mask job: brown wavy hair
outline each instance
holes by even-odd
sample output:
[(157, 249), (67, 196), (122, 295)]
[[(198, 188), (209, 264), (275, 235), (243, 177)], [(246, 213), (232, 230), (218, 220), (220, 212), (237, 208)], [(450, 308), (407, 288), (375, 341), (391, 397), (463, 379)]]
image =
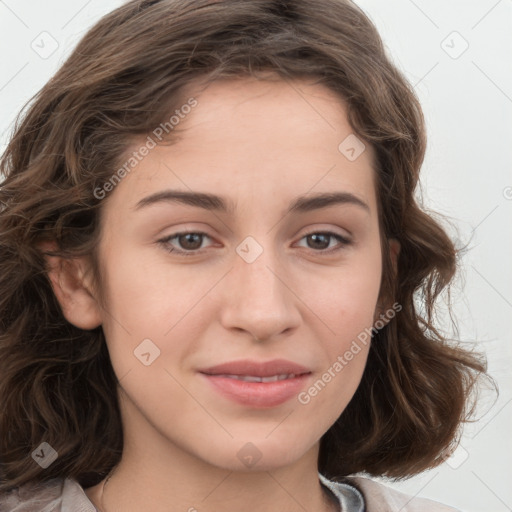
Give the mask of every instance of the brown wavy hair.
[[(321, 439), (318, 471), (334, 480), (356, 472), (399, 478), (410, 476), (441, 463), (457, 441), (461, 425), (473, 412), (476, 379), (486, 371), (483, 358), (444, 338), (433, 324), (440, 293), (448, 290), (457, 267), (457, 251), (441, 225), (421, 208), (414, 196), (427, 143), (423, 115), (414, 91), (388, 57), (375, 27), (362, 10), (348, 0), (159, 0), (130, 1), (103, 18), (88, 32), (64, 64), (19, 115), (0, 165), (3, 181), (0, 188), (0, 486), (1, 492), (28, 482), (60, 477), (75, 478), (84, 488), (96, 484), (119, 462), (123, 446), (122, 425), (116, 395), (117, 379), (112, 368), (101, 327), (86, 332), (66, 322), (50, 283), (41, 242), (55, 242), (60, 257), (90, 256), (97, 284), (102, 284), (96, 252), (100, 233), (101, 201), (92, 192), (109, 180), (133, 141), (150, 133), (177, 107), (184, 90), (199, 80), (260, 75), (269, 71), (293, 85), (293, 79), (308, 78), (331, 89), (347, 104), (349, 121), (355, 133), (375, 149), (378, 204), (383, 248), (382, 306), (397, 301), (403, 308), (384, 328), (374, 335), (362, 381), (347, 409)], [(29, 455), (44, 440), (58, 452), (58, 459), (44, 470)], [(396, 273), (390, 261), (388, 242), (393, 237), (401, 244)]]

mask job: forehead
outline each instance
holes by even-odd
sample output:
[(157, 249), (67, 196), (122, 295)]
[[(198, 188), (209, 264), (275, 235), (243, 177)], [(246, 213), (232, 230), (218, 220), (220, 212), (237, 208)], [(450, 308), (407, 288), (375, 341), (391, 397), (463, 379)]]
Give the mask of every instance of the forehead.
[(181, 97), (184, 104), (193, 97), (196, 106), (170, 113), (169, 118), (175, 113), (170, 143), (157, 144), (116, 188), (111, 199), (123, 195), (123, 203), (133, 205), (144, 195), (166, 188), (203, 191), (215, 191), (222, 195), (230, 196), (245, 192), (267, 198), (283, 195), (303, 195), (310, 190), (317, 192), (335, 188), (354, 193), (370, 204), (374, 201), (373, 148), (356, 137), (348, 121), (345, 102), (334, 92), (323, 85), (313, 84), (311, 80), (259, 80), (252, 78), (236, 78), (216, 81), (207, 85), (195, 84)]
[[(332, 148), (333, 141), (342, 140), (354, 131), (348, 120), (346, 104), (342, 97), (324, 85), (315, 82), (311, 79), (286, 80), (275, 78), (265, 80), (250, 77), (218, 80), (205, 85), (199, 83), (188, 88), (189, 96), (194, 96), (198, 102), (198, 106), (176, 129), (178, 137), (194, 129), (196, 136), (212, 142), (229, 137), (231, 141), (246, 146), (251, 146), (251, 137), (261, 143), (265, 142), (268, 149), (273, 149), (281, 153), (287, 149), (292, 150), (292, 155), (300, 150), (300, 143), (306, 143), (305, 149), (313, 145), (319, 151), (318, 143), (321, 137), (330, 136), (326, 142), (325, 149)], [(187, 138), (190, 143), (196, 142), (191, 138)], [(222, 129), (210, 130), (215, 126)]]

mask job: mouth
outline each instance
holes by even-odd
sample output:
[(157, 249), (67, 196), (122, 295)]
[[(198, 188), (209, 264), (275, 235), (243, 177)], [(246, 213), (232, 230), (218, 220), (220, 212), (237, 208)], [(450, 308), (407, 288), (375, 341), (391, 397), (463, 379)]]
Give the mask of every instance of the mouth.
[(288, 379), (292, 379), (296, 377), (296, 374), (290, 373), (292, 374), (283, 374), (266, 377), (257, 376), (249, 375), (240, 375), (220, 374), (215, 376), (222, 377), (239, 380), (247, 382), (261, 382), (259, 383), (275, 382)]
[(267, 408), (276, 407), (288, 401), (298, 394), (312, 373), (309, 369), (293, 362), (284, 360), (274, 360), (266, 362), (244, 360), (226, 363), (198, 371), (200, 375), (205, 378), (214, 390), (224, 398), (241, 405), (254, 408)]

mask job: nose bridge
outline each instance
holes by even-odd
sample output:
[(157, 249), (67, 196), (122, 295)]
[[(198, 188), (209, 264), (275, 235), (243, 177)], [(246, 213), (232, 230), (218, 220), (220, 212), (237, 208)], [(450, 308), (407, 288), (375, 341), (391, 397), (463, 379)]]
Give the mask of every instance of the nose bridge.
[(279, 261), (279, 256), (272, 247), (265, 247), (252, 237), (248, 237), (239, 244), (236, 250), (237, 254), (234, 260), (234, 266), (230, 276), (224, 303), (223, 320), (226, 328), (236, 328), (245, 330), (258, 339), (265, 339), (297, 326), (300, 316), (293, 299), (293, 295), (286, 285), (287, 276)]

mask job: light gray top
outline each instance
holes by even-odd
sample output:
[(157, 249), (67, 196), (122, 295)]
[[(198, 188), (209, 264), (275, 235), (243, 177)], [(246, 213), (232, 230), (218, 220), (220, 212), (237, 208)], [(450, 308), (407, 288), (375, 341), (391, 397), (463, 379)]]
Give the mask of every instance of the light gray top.
[[(345, 479), (348, 483), (332, 482), (319, 474), (320, 482), (330, 490), (339, 501), (340, 505), (340, 512), (461, 512), (433, 501), (404, 494), (371, 479), (360, 477), (349, 477)], [(0, 494), (0, 512), (98, 512), (85, 493), (83, 488), (74, 479), (55, 479), (42, 483), (27, 484), (8, 493)]]

